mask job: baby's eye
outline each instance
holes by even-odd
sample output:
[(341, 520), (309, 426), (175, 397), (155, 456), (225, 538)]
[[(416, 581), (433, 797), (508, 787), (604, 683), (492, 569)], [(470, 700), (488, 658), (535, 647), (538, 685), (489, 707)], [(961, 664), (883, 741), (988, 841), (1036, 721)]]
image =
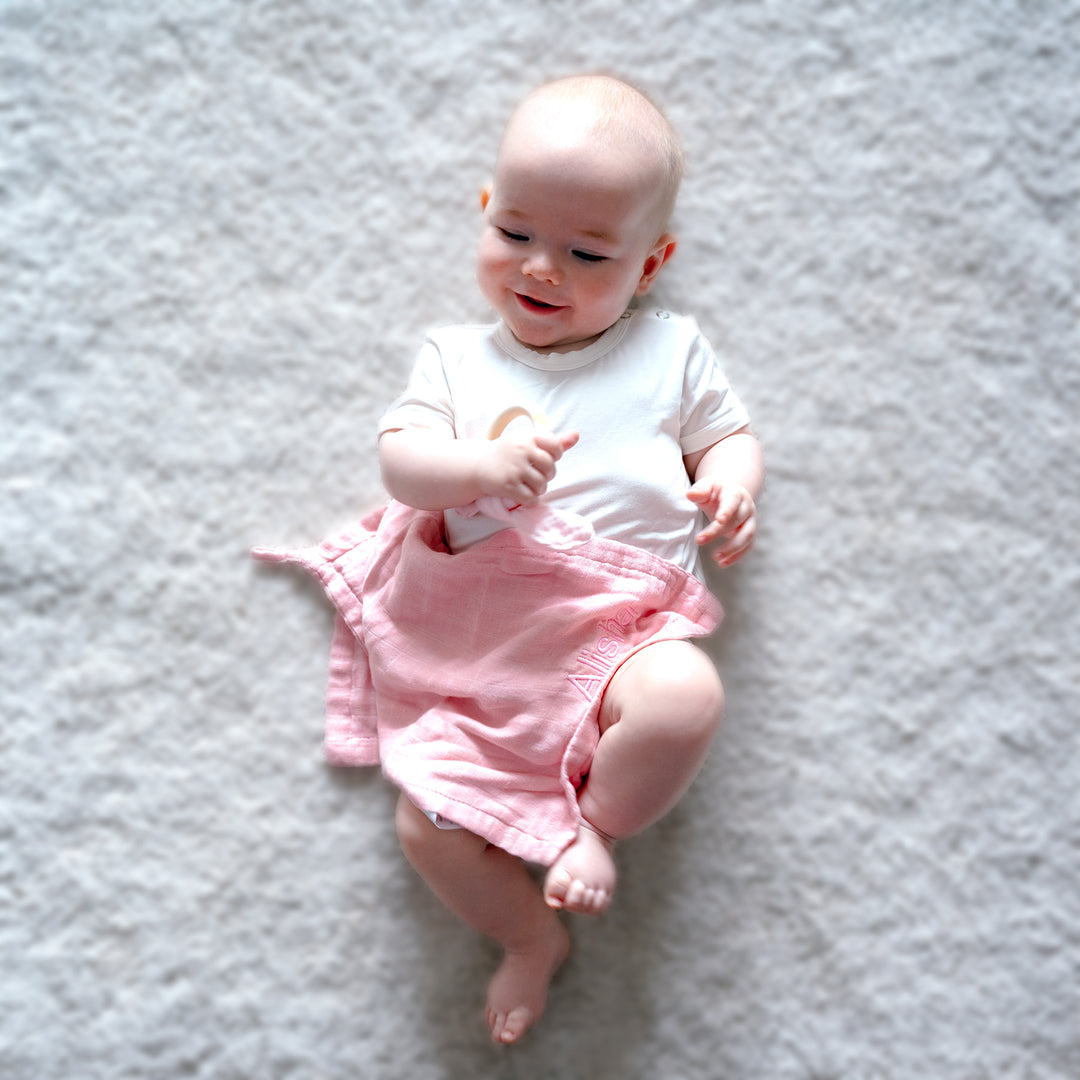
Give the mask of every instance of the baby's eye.
[(523, 242), (528, 240), (528, 236), (500, 227), (499, 231), (506, 239), (517, 242)]
[(607, 260), (608, 257), (585, 251), (575, 250), (571, 253), (581, 261), (592, 263), (599, 263)]

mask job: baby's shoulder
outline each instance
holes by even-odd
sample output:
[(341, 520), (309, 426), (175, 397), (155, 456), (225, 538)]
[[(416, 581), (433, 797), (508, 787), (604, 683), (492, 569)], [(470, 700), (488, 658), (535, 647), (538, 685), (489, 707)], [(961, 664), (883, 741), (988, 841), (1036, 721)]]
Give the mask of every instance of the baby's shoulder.
[(447, 326), (437, 326), (429, 330), (424, 340), (424, 348), (432, 357), (436, 356), (445, 368), (456, 368), (478, 362), (482, 363), (491, 352), (495, 336), (496, 325), (491, 323), (457, 323)]
[(447, 349), (456, 350), (473, 348), (491, 339), (495, 329), (495, 324), (464, 323), (444, 325), (429, 329), (426, 334), (427, 340)]
[(671, 340), (692, 341), (701, 337), (701, 331), (695, 318), (691, 315), (678, 313), (661, 307), (645, 307), (631, 310), (630, 332), (632, 336), (646, 335), (653, 338), (661, 337)]
[(656, 356), (664, 356), (668, 367), (697, 369), (702, 363), (708, 364), (712, 360), (713, 350), (703, 335), (695, 318), (690, 315), (676, 313), (661, 307), (633, 309), (625, 342), (626, 350), (655, 364)]

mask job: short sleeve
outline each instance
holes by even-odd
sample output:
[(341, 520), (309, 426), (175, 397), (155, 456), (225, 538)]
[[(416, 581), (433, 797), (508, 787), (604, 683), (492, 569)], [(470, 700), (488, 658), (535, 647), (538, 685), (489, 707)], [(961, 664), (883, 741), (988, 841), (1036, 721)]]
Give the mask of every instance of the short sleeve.
[(681, 411), (680, 446), (684, 455), (701, 451), (749, 424), (749, 414), (730, 386), (711, 347), (699, 331), (694, 337), (688, 350), (684, 376)]
[(404, 394), (394, 401), (389, 410), (381, 419), (378, 426), (378, 434), (413, 426), (419, 426), (438, 429), (447, 427), (453, 434), (455, 430), (454, 410), (450, 387), (441, 352), (436, 342), (429, 337), (420, 349)]

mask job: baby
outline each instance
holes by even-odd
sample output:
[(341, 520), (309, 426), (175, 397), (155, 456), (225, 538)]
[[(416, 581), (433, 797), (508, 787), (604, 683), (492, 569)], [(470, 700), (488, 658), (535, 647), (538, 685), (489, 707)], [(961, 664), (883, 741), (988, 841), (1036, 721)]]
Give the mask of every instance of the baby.
[[(592, 544), (614, 566), (647, 565), (649, 580), (671, 577), (676, 594), (699, 587), (699, 549), (709, 547), (715, 563), (730, 567), (754, 542), (763, 470), (761, 453), (745, 414), (692, 320), (628, 305), (647, 292), (677, 246), (667, 228), (683, 167), (678, 139), (659, 110), (638, 91), (610, 76), (583, 76), (555, 81), (530, 94), (512, 115), (500, 145), (492, 183), (482, 191), (483, 224), (478, 255), (478, 284), (501, 320), (496, 326), (455, 328), (429, 337), (405, 394), (380, 424), (380, 457), (385, 487), (397, 502), (418, 511), (441, 512), (450, 553), (481, 551), (514, 523), (514, 507), (537, 508), (588, 523), (599, 538)], [(659, 634), (627, 649), (607, 678), (576, 684), (596, 694), (588, 722), (594, 729), (591, 757), (573, 775), (577, 832), (553, 860), (539, 889), (523, 860), (409, 792), (398, 800), (397, 827), (406, 856), (438, 897), (464, 921), (502, 945), (504, 957), (488, 988), (486, 1018), (495, 1042), (515, 1043), (542, 1014), (551, 978), (567, 956), (569, 940), (558, 911), (598, 914), (608, 907), (616, 884), (613, 844), (650, 826), (674, 806), (699, 770), (722, 713), (723, 696), (716, 670), (685, 632), (681, 637)], [(490, 439), (491, 422), (508, 405), (522, 405), (545, 421), (515, 426)], [(626, 616), (599, 652), (615, 656)], [(495, 504), (506, 508), (502, 514), (475, 511)]]

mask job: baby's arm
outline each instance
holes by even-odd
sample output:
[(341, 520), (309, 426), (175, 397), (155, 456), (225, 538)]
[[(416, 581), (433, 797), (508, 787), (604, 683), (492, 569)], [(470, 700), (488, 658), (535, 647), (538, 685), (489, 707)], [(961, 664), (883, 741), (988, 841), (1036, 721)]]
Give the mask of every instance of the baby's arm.
[(695, 537), (700, 547), (721, 540), (711, 557), (720, 566), (730, 566), (750, 550), (755, 538), (757, 523), (756, 499), (760, 496), (764, 481), (764, 467), (760, 444), (747, 426), (703, 450), (685, 457), (688, 472), (694, 482), (687, 496), (703, 510), (709, 520), (704, 529)]
[(507, 432), (497, 440), (455, 439), (450, 431), (413, 426), (385, 432), (380, 439), (379, 446), (383, 483), (392, 497), (419, 510), (442, 510), (466, 505), (484, 496), (493, 496), (527, 504), (539, 499), (555, 475), (556, 463), (578, 440), (578, 434), (558, 435), (536, 428), (523, 432)]

